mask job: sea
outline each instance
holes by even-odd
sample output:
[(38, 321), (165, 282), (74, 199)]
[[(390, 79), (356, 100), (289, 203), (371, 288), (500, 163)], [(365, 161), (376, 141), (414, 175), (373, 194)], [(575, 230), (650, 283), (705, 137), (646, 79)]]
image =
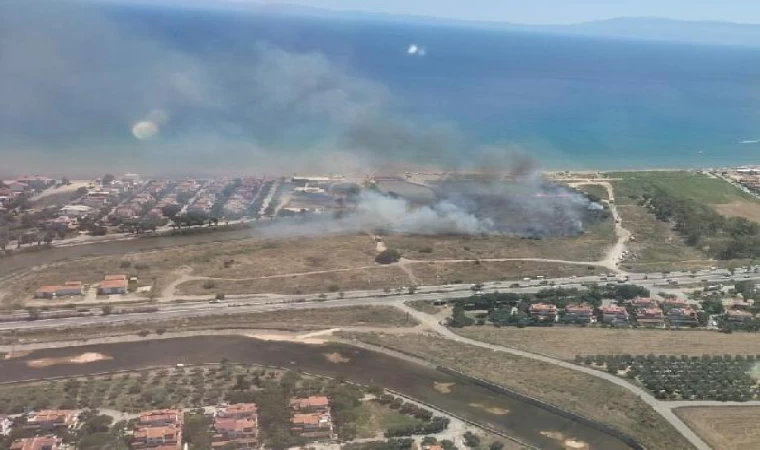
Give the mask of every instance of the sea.
[[(134, 159), (150, 159), (154, 149), (165, 156), (155, 164), (198, 159), (204, 166), (240, 154), (226, 142), (244, 142), (292, 157), (330, 155), (333, 146), (378, 154), (402, 162), (445, 165), (509, 155), (528, 156), (544, 169), (619, 169), (734, 166), (760, 163), (760, 48), (719, 46), (589, 38), (521, 32), (475, 25), (364, 18), (319, 17), (283, 14), (141, 6), (89, 6), (107, 26), (103, 39), (72, 31), (84, 45), (55, 50), (58, 55), (90, 50), (92, 58), (76, 53), (79, 78), (57, 76), (54, 84), (42, 74), (0, 78), (6, 92), (34, 91), (38, 108), (0, 107), (0, 152), (29, 148), (39, 163), (45, 153), (116, 161), (127, 170), (130, 163), (109, 148), (135, 147)], [(160, 130), (147, 129), (148, 139), (136, 139), (133, 127), (138, 121), (154, 121)], [(120, 49), (126, 36), (150, 46)], [(162, 77), (174, 80), (169, 88), (157, 81)], [(122, 90), (109, 86), (109, 79), (118, 79)], [(26, 77), (35, 78), (33, 89), (23, 84)], [(172, 73), (172, 61), (183, 69)], [(75, 95), (65, 96), (69, 83)]]

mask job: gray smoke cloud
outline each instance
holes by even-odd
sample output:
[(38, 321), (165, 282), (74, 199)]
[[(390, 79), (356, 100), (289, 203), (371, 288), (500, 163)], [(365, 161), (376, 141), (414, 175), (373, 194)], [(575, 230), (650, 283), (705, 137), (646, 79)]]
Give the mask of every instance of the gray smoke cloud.
[(346, 233), (373, 232), (378, 229), (393, 233), (428, 235), (493, 235), (527, 237), (573, 236), (582, 233), (588, 224), (604, 216), (603, 207), (575, 191), (547, 182), (536, 173), (529, 173), (508, 182), (501, 178), (444, 182), (436, 186), (437, 198), (422, 205), (394, 195), (388, 195), (372, 191), (363, 191), (359, 197), (356, 210), (338, 219), (330, 214), (284, 219), (278, 219), (277, 223), (257, 228), (257, 233), (265, 237), (276, 238), (315, 236)]
[[(0, 3), (0, 146), (7, 171), (14, 166), (19, 171), (81, 173), (103, 170), (140, 171), (157, 174), (243, 173), (272, 174), (298, 171), (331, 172), (341, 169), (379, 167), (396, 160), (423, 164), (454, 159), (466, 141), (454, 125), (425, 122), (399, 112), (399, 101), (383, 84), (367, 78), (317, 52), (291, 51), (241, 36), (216, 47), (197, 44), (181, 47), (149, 24), (121, 19), (119, 15), (94, 3), (7, 0)], [(159, 110), (167, 119), (159, 125), (146, 119)], [(343, 158), (350, 162), (344, 166), (334, 164)]]

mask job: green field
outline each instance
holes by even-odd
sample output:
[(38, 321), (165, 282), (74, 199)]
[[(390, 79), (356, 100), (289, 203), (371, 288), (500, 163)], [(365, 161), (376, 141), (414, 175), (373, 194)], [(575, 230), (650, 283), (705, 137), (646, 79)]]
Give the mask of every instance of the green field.
[(589, 184), (583, 185), (578, 186), (578, 189), (589, 194), (597, 197), (603, 200), (608, 199), (608, 193), (606, 188), (602, 186), (595, 184)]
[(610, 178), (622, 178), (613, 182), (617, 204), (635, 204), (641, 195), (652, 188), (659, 188), (677, 197), (691, 199), (704, 204), (724, 204), (740, 200), (754, 200), (750, 195), (722, 180), (701, 174), (687, 171), (651, 171), (647, 172), (613, 172), (605, 174)]

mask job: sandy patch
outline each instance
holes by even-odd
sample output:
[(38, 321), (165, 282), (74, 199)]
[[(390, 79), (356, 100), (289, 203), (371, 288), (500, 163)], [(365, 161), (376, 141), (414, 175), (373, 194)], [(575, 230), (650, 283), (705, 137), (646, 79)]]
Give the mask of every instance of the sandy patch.
[(9, 353), (5, 355), (4, 359), (9, 359), (25, 357), (33, 353), (33, 351), (31, 350), (26, 350), (22, 351), (14, 351)]
[(470, 403), (469, 406), (486, 411), (487, 412), (494, 415), (504, 415), (509, 414), (510, 410), (498, 407), (489, 407), (483, 404), (477, 403)]
[(98, 353), (90, 352), (88, 353), (84, 353), (76, 356), (53, 358), (44, 358), (35, 360), (31, 360), (26, 363), (28, 367), (37, 368), (42, 368), (55, 365), (74, 364), (84, 364), (113, 359), (113, 357)]
[(265, 334), (243, 334), (247, 337), (267, 341), (281, 341), (299, 343), (313, 345), (318, 345), (326, 343), (328, 339), (323, 339), (308, 337), (291, 334), (276, 334), (269, 333)]
[(456, 384), (454, 383), (453, 383), (434, 382), (434, 389), (439, 392), (445, 394), (451, 393), (452, 389), (452, 387)]
[(329, 362), (336, 364), (343, 364), (347, 363), (351, 361), (351, 359), (344, 356), (337, 352), (332, 352), (334, 353), (324, 354), (324, 355)]
[(555, 431), (541, 431), (540, 434), (548, 438), (560, 441), (564, 441), (565, 440), (565, 436), (563, 433)]

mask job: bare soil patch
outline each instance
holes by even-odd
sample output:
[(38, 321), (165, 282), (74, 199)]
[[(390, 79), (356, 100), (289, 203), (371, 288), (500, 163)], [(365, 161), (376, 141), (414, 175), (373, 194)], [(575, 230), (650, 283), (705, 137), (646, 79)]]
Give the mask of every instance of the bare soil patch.
[(683, 420), (714, 449), (727, 450), (754, 450), (760, 448), (760, 428), (756, 425), (760, 420), (760, 407), (741, 406), (737, 407), (722, 406), (720, 407), (687, 407), (675, 409), (675, 413)]
[(434, 382), (434, 389), (439, 392), (445, 394), (451, 393), (452, 391), (452, 387), (456, 384), (454, 383)]
[(98, 353), (85, 353), (78, 355), (69, 357), (53, 358), (45, 358), (29, 361), (26, 363), (29, 367), (36, 368), (43, 368), (56, 365), (77, 364), (86, 364), (100, 361), (113, 359), (113, 357)]
[(332, 363), (337, 364), (344, 364), (349, 362), (352, 360), (349, 358), (344, 356), (337, 352), (332, 352), (334, 353), (325, 354), (326, 359)]
[(573, 360), (577, 354), (654, 354), (699, 356), (705, 354), (756, 354), (760, 344), (760, 333), (741, 333), (729, 334), (700, 330), (681, 330), (625, 329), (562, 327), (530, 327), (521, 329), (513, 328), (469, 327), (457, 331), (462, 335), (473, 339), (546, 355), (565, 360)]
[(731, 217), (742, 217), (755, 222), (760, 222), (760, 203), (744, 200), (738, 200), (725, 204), (716, 204), (712, 206), (717, 212), (724, 216)]

